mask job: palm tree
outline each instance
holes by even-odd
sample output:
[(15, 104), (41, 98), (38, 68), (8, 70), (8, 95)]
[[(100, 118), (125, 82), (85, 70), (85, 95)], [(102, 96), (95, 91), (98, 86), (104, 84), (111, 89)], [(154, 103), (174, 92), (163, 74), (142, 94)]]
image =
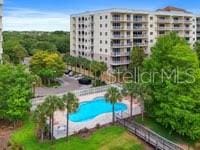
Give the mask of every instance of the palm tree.
[(45, 110), (46, 115), (49, 117), (49, 125), (50, 137), (51, 141), (53, 139), (54, 131), (54, 112), (57, 110), (62, 110), (64, 109), (64, 105), (63, 101), (58, 97), (56, 96), (50, 96), (46, 98), (44, 103), (43, 103)]
[(128, 96), (130, 96), (131, 100), (130, 101), (130, 117), (132, 117), (133, 111), (133, 98), (135, 98), (136, 99), (138, 95), (138, 88), (139, 88), (137, 84), (138, 83), (136, 83), (132, 81), (130, 81), (126, 82), (123, 86), (123, 90), (122, 91), (123, 95)]
[(37, 128), (39, 136), (42, 142), (44, 139), (44, 132), (46, 124), (46, 120), (47, 120), (45, 109), (44, 106), (46, 105), (39, 105), (35, 111), (34, 112), (33, 117), (37, 124)]
[(68, 137), (69, 133), (69, 114), (70, 114), (76, 111), (79, 105), (79, 101), (77, 97), (72, 93), (68, 93), (67, 95), (63, 95), (62, 100), (65, 104), (65, 106), (67, 110), (67, 121), (66, 125), (67, 123), (66, 133), (66, 137)]
[(122, 97), (120, 91), (119, 92), (118, 88), (114, 87), (112, 87), (108, 89), (106, 94), (105, 95), (106, 101), (110, 102), (112, 105), (112, 121), (114, 125), (115, 119), (115, 103), (117, 103), (117, 101), (121, 101)]
[(90, 68), (91, 66), (91, 70), (93, 74), (95, 81), (95, 87), (96, 85), (96, 79), (100, 80), (100, 78), (103, 72), (107, 70), (107, 65), (103, 62), (92, 61), (91, 64)]

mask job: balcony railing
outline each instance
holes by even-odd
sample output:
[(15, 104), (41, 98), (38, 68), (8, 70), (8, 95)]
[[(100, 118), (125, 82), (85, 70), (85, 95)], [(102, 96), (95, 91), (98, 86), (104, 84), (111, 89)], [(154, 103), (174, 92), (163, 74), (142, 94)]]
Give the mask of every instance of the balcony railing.
[(116, 56), (114, 57), (121, 56), (129, 56), (130, 54), (130, 52), (113, 52), (112, 51), (111, 56)]
[(115, 30), (131, 30), (131, 26), (112, 26), (112, 29)]
[(135, 34), (134, 33), (133, 38), (147, 38), (147, 34)]
[(128, 35), (123, 35), (113, 34), (113, 38), (116, 39), (125, 39), (132, 38), (132, 36)]
[(136, 18), (138, 19), (134, 18), (133, 21), (134, 22), (148, 22), (148, 19), (146, 18)]
[(126, 43), (128, 44), (120, 43), (114, 43), (110, 45), (113, 47), (131, 47), (132, 45), (132, 43)]
[(133, 27), (133, 30), (147, 30), (148, 28), (144, 26), (145, 27)]
[(173, 20), (173, 23), (184, 23), (184, 20)]
[(184, 20), (184, 23), (192, 23), (192, 20)]
[(184, 30), (184, 28), (182, 27), (173, 27), (172, 30)]
[(170, 27), (158, 27), (157, 30), (172, 30), (172, 28)]
[(172, 21), (169, 19), (158, 19), (157, 22), (160, 23), (170, 23)]
[(123, 65), (130, 64), (130, 61), (129, 60), (117, 61), (113, 61), (115, 60), (111, 61), (111, 65)]
[(126, 22), (130, 22), (132, 20), (130, 18), (116, 17), (112, 17), (112, 21), (119, 21)]
[(185, 27), (184, 30), (191, 30), (191, 28), (189, 27)]
[(133, 47), (144, 47), (148, 46), (148, 43), (133, 43)]

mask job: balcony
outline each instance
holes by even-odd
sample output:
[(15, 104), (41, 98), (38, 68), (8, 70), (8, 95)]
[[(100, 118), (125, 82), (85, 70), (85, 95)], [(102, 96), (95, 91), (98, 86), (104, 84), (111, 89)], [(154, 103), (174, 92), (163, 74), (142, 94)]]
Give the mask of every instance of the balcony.
[(189, 30), (193, 30), (189, 27), (185, 27), (184, 30), (191, 31)]
[(171, 23), (171, 20), (169, 19), (158, 19), (157, 22), (160, 23)]
[(134, 34), (133, 37), (135, 39), (143, 38), (147, 38), (147, 34)]
[(148, 43), (135, 43), (137, 42), (133, 43), (133, 47), (147, 47), (148, 45)]
[(138, 27), (134, 26), (133, 29), (133, 30), (137, 31), (140, 30), (144, 31), (142, 30), (147, 30), (149, 29), (145, 26), (142, 26)]
[(184, 20), (184, 23), (189, 24), (193, 23), (192, 22), (192, 20)]
[(115, 30), (131, 30), (131, 26), (112, 26), (112, 29)]
[(131, 22), (131, 19), (130, 18), (118, 17), (112, 17), (112, 21), (117, 22)]
[(112, 38), (115, 39), (130, 39), (132, 37), (129, 35), (125, 35), (127, 36), (123, 35), (119, 35), (117, 34), (116, 36), (114, 33)]
[(114, 43), (110, 45), (113, 47), (119, 48), (122, 47), (131, 47), (132, 45), (132, 43), (126, 43), (128, 44), (120, 43)]
[(171, 29), (177, 31), (180, 30), (184, 30), (184, 28), (182, 27), (174, 27)]
[(148, 22), (148, 19), (146, 18), (134, 18), (133, 21), (134, 22), (138, 23), (143, 22)]
[(125, 56), (129, 56), (130, 54), (130, 52), (113, 52), (112, 51), (111, 56), (116, 57)]
[(112, 60), (111, 63), (111, 65), (126, 65), (130, 64), (130, 60), (116, 61)]
[(167, 30), (172, 30), (172, 28), (170, 27), (158, 27), (157, 30), (162, 30), (160, 31)]
[(174, 24), (179, 23), (177, 24), (181, 23), (184, 23), (184, 20), (180, 20), (182, 19), (178, 20), (173, 20), (173, 21)]

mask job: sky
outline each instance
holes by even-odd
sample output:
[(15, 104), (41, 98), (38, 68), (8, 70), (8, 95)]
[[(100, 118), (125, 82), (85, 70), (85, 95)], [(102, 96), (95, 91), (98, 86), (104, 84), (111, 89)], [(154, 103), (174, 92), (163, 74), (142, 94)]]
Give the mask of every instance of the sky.
[(155, 10), (159, 8), (162, 8), (166, 6), (173, 6), (183, 8), (195, 13), (200, 14), (200, 0), (4, 0), (3, 13), (3, 29), (6, 31), (54, 31), (58, 30), (69, 31), (70, 29), (70, 14), (79, 13), (86, 11), (90, 11), (95, 10), (113, 8), (125, 8), (139, 10)]

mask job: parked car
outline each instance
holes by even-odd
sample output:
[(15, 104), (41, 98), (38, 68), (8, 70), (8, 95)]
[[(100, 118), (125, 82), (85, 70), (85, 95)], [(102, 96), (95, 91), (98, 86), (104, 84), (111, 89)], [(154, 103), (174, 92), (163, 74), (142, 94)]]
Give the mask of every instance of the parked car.
[(93, 81), (89, 78), (86, 77), (82, 78), (78, 80), (79, 82), (79, 84), (88, 85), (90, 85), (92, 82)]

